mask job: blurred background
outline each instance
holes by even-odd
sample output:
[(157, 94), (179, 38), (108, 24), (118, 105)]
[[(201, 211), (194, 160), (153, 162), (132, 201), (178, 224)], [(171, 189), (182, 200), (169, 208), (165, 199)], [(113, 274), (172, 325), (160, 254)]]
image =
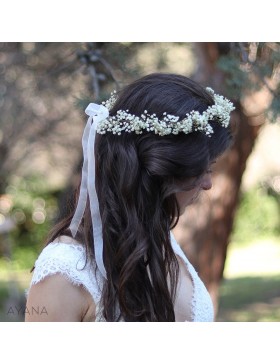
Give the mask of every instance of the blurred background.
[(25, 293), (31, 278), (30, 271), (45, 242), (49, 230), (67, 211), (74, 187), (79, 183), (79, 172), (82, 161), (81, 137), (86, 120), (84, 109), (88, 102), (99, 102), (107, 98), (113, 89), (117, 89), (137, 78), (152, 72), (172, 72), (186, 75), (224, 95), (233, 101), (236, 108), (232, 116), (235, 144), (215, 165), (212, 190), (204, 193), (196, 204), (188, 209), (181, 218), (174, 232), (178, 241), (210, 291), (215, 307), (217, 321), (280, 321), (280, 129), (279, 124), (280, 102), (280, 43), (93, 43), (11, 43), (0, 43), (0, 321), (24, 321)]

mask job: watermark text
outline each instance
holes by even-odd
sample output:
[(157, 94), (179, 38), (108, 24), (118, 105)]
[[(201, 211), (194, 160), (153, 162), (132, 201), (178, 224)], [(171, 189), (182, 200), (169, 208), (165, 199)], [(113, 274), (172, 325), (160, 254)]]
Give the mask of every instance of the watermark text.
[(18, 306), (14, 305), (16, 306), (10, 306), (8, 309), (6, 314), (15, 316), (16, 315), (49, 315), (45, 306), (35, 306), (37, 307), (32, 306), (27, 308), (26, 306)]

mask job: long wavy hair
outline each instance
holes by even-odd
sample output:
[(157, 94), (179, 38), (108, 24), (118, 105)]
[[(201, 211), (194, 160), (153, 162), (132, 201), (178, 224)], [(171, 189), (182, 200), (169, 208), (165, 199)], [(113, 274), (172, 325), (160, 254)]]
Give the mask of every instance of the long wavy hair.
[[(210, 122), (215, 132), (209, 137), (200, 132), (194, 132), (187, 135), (181, 132), (177, 135), (159, 136), (151, 132), (141, 134), (129, 133), (96, 135), (95, 149), (96, 167), (96, 186), (102, 222), (104, 247), (103, 257), (108, 279), (104, 282), (101, 301), (104, 316), (107, 321), (117, 321), (121, 318), (127, 321), (175, 321), (174, 304), (179, 271), (178, 263), (170, 241), (170, 230), (176, 226), (180, 215), (178, 203), (176, 199), (177, 183), (190, 181), (188, 189), (192, 189), (208, 169), (211, 162), (227, 149), (232, 139), (230, 131), (214, 120)], [(119, 110), (127, 110), (136, 115), (141, 115), (145, 109), (161, 118), (164, 112), (183, 118), (190, 111), (195, 110), (201, 113), (214, 103), (210, 94), (201, 86), (190, 79), (181, 75), (154, 73), (137, 80), (123, 89), (120, 93), (110, 115), (114, 115)], [(88, 258), (94, 262), (93, 235), (89, 203), (87, 206), (77, 238), (86, 248)], [(48, 242), (61, 235), (71, 235), (68, 228), (75, 210), (73, 209), (68, 217), (59, 223), (50, 234)]]

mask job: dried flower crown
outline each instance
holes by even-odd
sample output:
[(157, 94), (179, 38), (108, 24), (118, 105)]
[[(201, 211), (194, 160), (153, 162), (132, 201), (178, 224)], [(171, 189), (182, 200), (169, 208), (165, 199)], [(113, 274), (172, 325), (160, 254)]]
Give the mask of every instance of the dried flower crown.
[[(161, 121), (155, 114), (149, 114), (146, 109), (140, 117), (129, 113), (129, 110), (118, 110), (115, 116), (109, 116), (97, 124), (97, 133), (102, 134), (109, 132), (120, 135), (123, 132), (134, 132), (137, 134), (141, 134), (143, 130), (152, 131), (156, 134), (162, 136), (170, 134), (177, 134), (180, 132), (187, 134), (196, 131), (201, 131), (210, 137), (214, 130), (208, 121), (216, 119), (223, 127), (229, 126), (230, 116), (230, 112), (235, 109), (232, 102), (220, 95), (214, 93), (214, 91), (209, 87), (205, 88), (213, 98), (214, 104), (210, 106), (201, 114), (197, 111), (192, 111), (185, 116), (181, 121), (178, 116), (170, 115), (165, 112)], [(102, 103), (109, 111), (112, 108), (117, 98), (116, 95), (116, 91), (114, 91), (109, 99)]]

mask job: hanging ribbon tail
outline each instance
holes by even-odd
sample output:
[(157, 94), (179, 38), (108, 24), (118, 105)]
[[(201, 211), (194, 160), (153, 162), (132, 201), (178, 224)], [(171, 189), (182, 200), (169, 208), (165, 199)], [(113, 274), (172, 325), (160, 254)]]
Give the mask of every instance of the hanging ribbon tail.
[(95, 184), (95, 168), (94, 147), (96, 131), (96, 124), (94, 123), (91, 129), (88, 142), (88, 157), (89, 161), (88, 166), (88, 178), (87, 183), (90, 203), (90, 207), (92, 222), (94, 242), (95, 258), (97, 266), (104, 278), (106, 278), (106, 271), (104, 266), (103, 257), (103, 246), (102, 227), (102, 223), (99, 208), (99, 204)]
[(75, 213), (71, 221), (70, 228), (73, 237), (75, 237), (85, 211), (87, 199), (87, 186), (88, 164), (88, 159), (87, 152), (88, 142), (92, 121), (91, 115), (88, 119), (82, 138), (83, 154), (84, 157), (82, 171), (82, 176), (80, 188), (80, 192), (78, 202)]
[(70, 225), (70, 229), (73, 237), (75, 236), (85, 212), (87, 197), (89, 195), (90, 208), (91, 214), (93, 233), (95, 258), (98, 269), (105, 279), (107, 277), (103, 259), (103, 246), (102, 227), (102, 223), (99, 208), (99, 204), (95, 184), (95, 140), (96, 130), (98, 122), (106, 119), (109, 115), (108, 109), (102, 105), (90, 103), (84, 112), (89, 116), (87, 124), (84, 132), (82, 141), (84, 158), (82, 172), (82, 177), (78, 204)]

